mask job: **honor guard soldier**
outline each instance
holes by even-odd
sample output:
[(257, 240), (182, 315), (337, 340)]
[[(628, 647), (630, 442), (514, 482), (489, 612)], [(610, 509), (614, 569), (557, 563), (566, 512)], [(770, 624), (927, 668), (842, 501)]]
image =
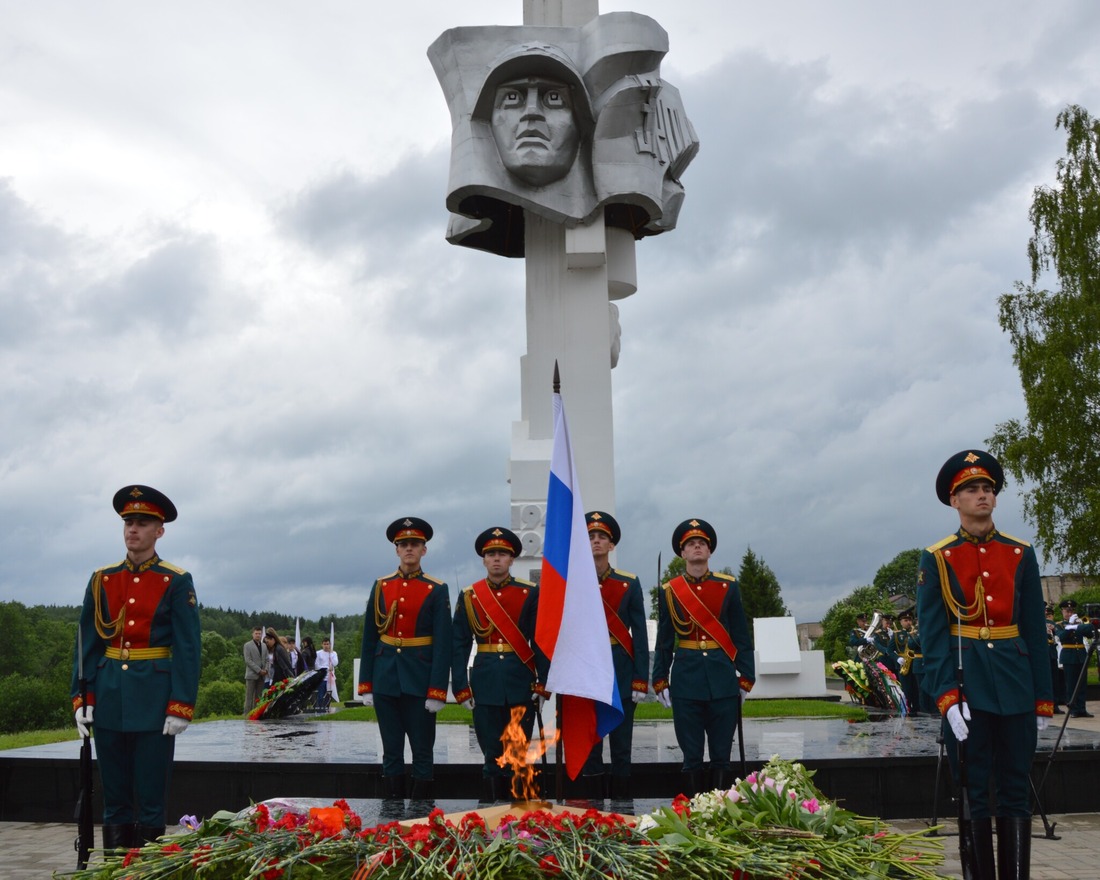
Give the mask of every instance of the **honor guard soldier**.
[(949, 757), (956, 768), (965, 741), (965, 797), (969, 802), (969, 819), (960, 818), (960, 853), (965, 877), (994, 878), (992, 839), (993, 814), (989, 794), (991, 781), (996, 789), (998, 856), (1001, 878), (1028, 878), (1030, 861), (1031, 819), (1029, 771), (1035, 755), (1037, 731), (1046, 728), (1053, 709), (1040, 578), (1035, 552), (1028, 543), (998, 532), (992, 517), (1005, 478), (1000, 463), (982, 450), (965, 450), (951, 457), (942, 467), (936, 481), (937, 497), (959, 513), (959, 531), (923, 551), (919, 562), (917, 600), (927, 683), (945, 720), (944, 735)]
[[(103, 838), (104, 850), (138, 847), (161, 836), (165, 830), (165, 794), (174, 752), (175, 736), (185, 730), (193, 716), (201, 668), (201, 633), (196, 595), (191, 574), (159, 558), (155, 545), (164, 532), (164, 525), (177, 519), (177, 509), (165, 495), (149, 486), (129, 485), (114, 494), (113, 508), (122, 518), (126, 557), (120, 562), (94, 571), (86, 590), (79, 622), (80, 660), (73, 669), (72, 694), (78, 729), (85, 737), (93, 724), (104, 799)], [(83, 704), (79, 679), (81, 666), (86, 683), (87, 705)]]
[[(677, 526), (672, 537), (673, 551), (685, 561), (685, 573), (663, 585), (659, 600), (657, 637), (654, 651), (653, 686), (660, 702), (673, 710), (674, 732), (684, 757), (685, 794), (694, 795), (707, 788), (729, 788), (733, 781), (731, 758), (733, 739), (743, 703), (755, 681), (753, 648), (738, 585), (734, 576), (710, 572), (709, 560), (717, 541), (715, 529), (702, 519), (689, 519)], [(704, 738), (709, 751), (711, 778), (705, 782), (703, 777)]]
[(400, 799), (405, 796), (404, 748), (407, 738), (412, 754), (410, 798), (430, 801), (434, 767), (433, 754), (436, 732), (436, 715), (446, 703), (450, 659), (451, 613), (448, 587), (444, 582), (425, 574), (420, 567), (434, 529), (423, 519), (407, 516), (390, 524), (386, 532), (387, 540), (394, 544), (399, 563), (398, 570), (375, 581), (368, 600), (362, 637), (358, 690), (365, 704), (375, 708), (383, 750), (383, 781), (386, 798)]
[(1087, 681), (1084, 676), (1087, 654), (1084, 638), (1093, 638), (1095, 630), (1091, 623), (1080, 619), (1076, 613), (1076, 603), (1068, 598), (1059, 604), (1063, 620), (1056, 627), (1056, 634), (1061, 645), (1060, 657), (1063, 670), (1066, 699), (1071, 717), (1080, 718), (1090, 718), (1094, 716), (1086, 710), (1086, 693)]
[[(510, 769), (500, 767), (496, 760), (503, 755), (502, 736), (511, 719), (512, 707), (523, 707), (525, 711), (520, 725), (529, 741), (537, 712), (549, 695), (543, 688), (549, 664), (534, 642), (539, 591), (534, 584), (511, 577), (510, 567), (523, 548), (517, 535), (503, 527), (488, 528), (475, 539), (474, 546), (486, 569), (487, 577), (462, 590), (455, 610), (453, 629), (452, 683), (455, 700), (472, 711), (476, 737), (483, 756), (483, 802), (512, 800)], [(472, 647), (476, 642), (476, 655), (471, 668), (467, 668)]]
[[(609, 633), (615, 676), (624, 713), (624, 719), (608, 736), (610, 755), (610, 794), (613, 799), (631, 799), (630, 782), (633, 724), (636, 704), (644, 699), (649, 689), (649, 651), (644, 600), (640, 580), (633, 574), (610, 567), (609, 555), (619, 543), (621, 536), (620, 526), (612, 515), (601, 511), (593, 511), (586, 514), (587, 527)], [(603, 740), (593, 747), (583, 771), (589, 789), (588, 796), (602, 799), (604, 785)]]

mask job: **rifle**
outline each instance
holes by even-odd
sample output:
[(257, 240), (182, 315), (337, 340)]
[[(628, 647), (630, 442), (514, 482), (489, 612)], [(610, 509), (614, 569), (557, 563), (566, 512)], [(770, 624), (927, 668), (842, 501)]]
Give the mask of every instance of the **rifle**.
[[(959, 848), (961, 865), (964, 877), (968, 880), (974, 876), (973, 869), (974, 852), (976, 848), (973, 833), (968, 791), (968, 779), (965, 741), (960, 741), (956, 739), (956, 748), (959, 790), (958, 805)], [(956, 609), (958, 638), (957, 659), (957, 681), (960, 711), (964, 701), (964, 675), (962, 655), (962, 631), (961, 610)]]
[[(78, 797), (74, 816), (78, 825), (78, 834), (73, 844), (78, 855), (77, 870), (84, 870), (88, 865), (90, 850), (94, 849), (93, 776), (91, 738), (87, 734), (82, 739), (80, 755), (80, 770), (81, 788)], [(87, 680), (84, 673), (82, 634), (80, 625), (78, 621), (77, 638), (77, 653), (78, 675), (82, 712), (87, 703)]]

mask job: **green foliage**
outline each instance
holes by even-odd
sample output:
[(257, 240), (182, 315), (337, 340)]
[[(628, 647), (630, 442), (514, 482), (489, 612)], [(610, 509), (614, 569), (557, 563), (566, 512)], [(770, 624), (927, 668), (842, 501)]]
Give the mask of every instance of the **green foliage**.
[(67, 683), (61, 681), (29, 677), (18, 673), (12, 673), (0, 679), (0, 733), (15, 733), (26, 730), (58, 728), (72, 722), (72, 712)]
[(243, 681), (235, 682), (217, 680), (207, 683), (200, 684), (195, 710), (195, 718), (204, 718), (215, 715), (235, 714), (239, 715), (243, 714), (245, 687)]
[(834, 604), (827, 612), (822, 621), (822, 635), (817, 644), (817, 648), (824, 651), (827, 663), (848, 659), (847, 648), (849, 635), (855, 624), (855, 615), (861, 612), (868, 614), (868, 624), (873, 611), (889, 607), (888, 599), (890, 594), (884, 588), (868, 585), (856, 588), (844, 599)]
[(873, 581), (873, 586), (883, 591), (888, 595), (904, 595), (910, 605), (915, 604), (918, 571), (921, 548), (914, 548), (899, 552), (892, 561), (880, 567)]
[(774, 573), (762, 558), (757, 556), (749, 547), (743, 557), (738, 578), (740, 585), (742, 599), (751, 634), (753, 621), (757, 618), (782, 617), (790, 614), (781, 597), (781, 587)]
[[(1066, 131), (1066, 156), (1057, 160), (1056, 187), (1036, 187), (1029, 215), (1034, 233), (1028, 244), (1031, 281), (1000, 297), (1000, 325), (1010, 335), (1027, 411), (1026, 419), (1001, 422), (988, 442), (1010, 475), (1030, 486), (1023, 494), (1025, 516), (1036, 529), (1035, 539), (1047, 559), (1060, 562), (1069, 570), (1088, 575), (1100, 574), (1100, 448), (1095, 440), (1100, 432), (1100, 123), (1074, 104), (1057, 115), (1056, 127)], [(1038, 288), (1040, 277), (1053, 272), (1061, 288), (1053, 291)]]

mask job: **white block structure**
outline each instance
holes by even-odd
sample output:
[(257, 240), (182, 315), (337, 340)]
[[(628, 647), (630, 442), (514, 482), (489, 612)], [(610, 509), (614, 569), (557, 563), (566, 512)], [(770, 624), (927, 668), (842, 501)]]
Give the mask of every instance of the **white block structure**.
[(755, 666), (756, 681), (749, 699), (824, 697), (830, 696), (825, 681), (825, 660), (823, 651), (800, 651), (794, 617), (759, 618), (754, 621)]

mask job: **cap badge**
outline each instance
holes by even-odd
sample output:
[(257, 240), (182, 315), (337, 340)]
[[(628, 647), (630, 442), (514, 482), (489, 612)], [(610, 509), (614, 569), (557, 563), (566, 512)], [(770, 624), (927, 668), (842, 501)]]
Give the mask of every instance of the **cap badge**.
[(963, 460), (971, 464), (979, 460), (979, 456), (977, 456), (974, 452), (970, 452)]
[(143, 494), (138, 487), (134, 487), (129, 494), (131, 497), (136, 498), (140, 497)]

